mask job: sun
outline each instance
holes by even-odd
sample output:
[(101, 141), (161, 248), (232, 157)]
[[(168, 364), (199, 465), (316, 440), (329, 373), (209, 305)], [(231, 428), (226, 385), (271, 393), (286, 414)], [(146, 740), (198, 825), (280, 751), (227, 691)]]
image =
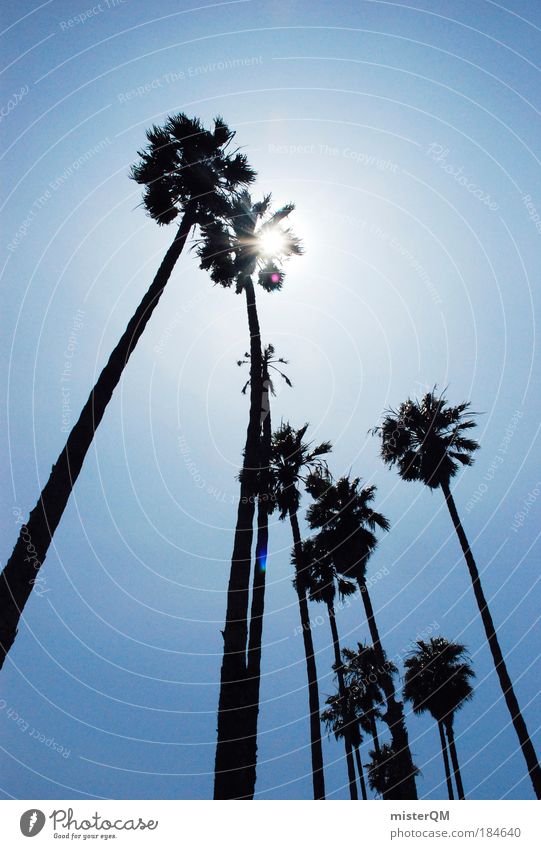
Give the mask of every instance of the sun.
[(282, 230), (277, 227), (272, 227), (264, 230), (258, 237), (259, 249), (262, 255), (266, 257), (271, 257), (278, 256), (283, 253), (286, 245), (286, 239)]

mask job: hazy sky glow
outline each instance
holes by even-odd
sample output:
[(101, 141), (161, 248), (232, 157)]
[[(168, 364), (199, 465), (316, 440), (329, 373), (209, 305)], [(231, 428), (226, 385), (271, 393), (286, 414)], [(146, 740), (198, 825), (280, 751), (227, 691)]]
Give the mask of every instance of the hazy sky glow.
[[(289, 262), (282, 293), (257, 292), (263, 339), (287, 360), (293, 390), (277, 380), (272, 422), (311, 423), (311, 438), (333, 441), (332, 471), (353, 473), (378, 486), (376, 506), (393, 525), (370, 562), (371, 591), (385, 648), (398, 663), (416, 637), (438, 634), (467, 644), (477, 673), (475, 698), (457, 716), (456, 733), (466, 791), (471, 798), (533, 798), (485, 641), (465, 564), (440, 493), (400, 481), (378, 458), (378, 442), (367, 433), (385, 408), (438, 384), (453, 402), (470, 399), (479, 416), (477, 462), (455, 480), (455, 498), (473, 547), (527, 725), (541, 752), (539, 526), (541, 503), (537, 328), (541, 242), (540, 91), (541, 6), (528, 0), (353, 1), (240, 0), (209, 4), (101, 0), (90, 15), (82, 2), (3, 3), (2, 147), (3, 181), (2, 336), (2, 564), (35, 500), (101, 368), (152, 278), (173, 236), (173, 227), (159, 228), (140, 209), (140, 190), (127, 176), (148, 126), (181, 109), (207, 122), (222, 113), (260, 175), (253, 194), (296, 203), (292, 221), (306, 254)], [(108, 408), (41, 573), (42, 582), (26, 607), (24, 624), (2, 673), (0, 780), (3, 798), (210, 798), (223, 625), (248, 399), (240, 393), (248, 372), (235, 365), (249, 346), (244, 301), (233, 292), (216, 289), (186, 250)], [(306, 675), (291, 568), (289, 527), (271, 518), (263, 650), (257, 798), (311, 798)], [(446, 798), (436, 726), (429, 718), (408, 715), (408, 728), (423, 798)], [(311, 605), (322, 700), (333, 691), (331, 634), (322, 606)], [(349, 798), (342, 746), (324, 738), (328, 798)], [(338, 614), (342, 644), (352, 646), (369, 635), (357, 595)]]

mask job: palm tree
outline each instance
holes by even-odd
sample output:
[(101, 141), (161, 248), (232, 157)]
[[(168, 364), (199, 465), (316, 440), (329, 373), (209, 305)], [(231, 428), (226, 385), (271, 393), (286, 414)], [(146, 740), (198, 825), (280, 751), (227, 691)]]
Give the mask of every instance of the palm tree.
[(343, 730), (351, 800), (358, 800), (358, 796), (353, 755), (353, 743), (349, 729), (350, 724), (354, 723), (353, 717), (347, 714), (348, 706), (341, 655), (341, 651), (334, 604), (337, 592), (341, 599), (355, 593), (355, 584), (337, 574), (333, 561), (315, 537), (304, 541), (301, 545), (301, 562), (294, 558), (296, 582), (302, 582), (302, 588), (311, 601), (322, 602), (326, 605), (329, 619), (335, 659), (334, 666), (338, 681), (338, 689), (344, 711), (345, 724)]
[(404, 699), (411, 702), (415, 713), (420, 715), (426, 711), (437, 721), (446, 775), (449, 799), (454, 799), (444, 728), (447, 734), (459, 800), (465, 798), (454, 738), (453, 726), (455, 713), (472, 697), (473, 689), (470, 680), (474, 677), (474, 673), (468, 661), (465, 645), (451, 642), (442, 637), (433, 637), (428, 643), (420, 640), (415, 643), (417, 647), (404, 662), (406, 672), (403, 693)]
[[(306, 481), (310, 473), (325, 468), (324, 456), (331, 451), (331, 444), (325, 441), (313, 448), (303, 440), (309, 425), (307, 423), (297, 431), (288, 423), (284, 423), (273, 435), (271, 458), (271, 464), (274, 483), (274, 494), (281, 520), (289, 518), (293, 537), (295, 563), (300, 564), (302, 560), (302, 542), (298, 519), (298, 512), (300, 504), (300, 493), (299, 484)], [(325, 799), (325, 791), (319, 710), (319, 695), (317, 674), (306, 590), (300, 576), (297, 572), (294, 583), (298, 600), (306, 663), (308, 687), (313, 788), (315, 799)]]
[(254, 766), (250, 762), (252, 748), (245, 730), (253, 726), (253, 714), (258, 705), (250, 705), (251, 687), (247, 685), (248, 613), (253, 528), (259, 481), (263, 393), (263, 356), (253, 277), (257, 275), (257, 281), (267, 291), (278, 291), (282, 286), (284, 275), (281, 264), (285, 258), (302, 253), (300, 242), (282, 223), (295, 208), (290, 204), (269, 215), (271, 195), (254, 204), (248, 192), (242, 192), (229, 203), (225, 214), (204, 225), (198, 248), (201, 268), (209, 271), (212, 281), (225, 287), (235, 285), (237, 294), (245, 293), (250, 340), (250, 412), (240, 480), (240, 494), (228, 590), (226, 619), (223, 634), (224, 646), (218, 714), (218, 737), (216, 754), (214, 795), (216, 799), (235, 798), (250, 798)]
[[(347, 648), (342, 648), (342, 657), (345, 681), (351, 695), (350, 697), (363, 730), (371, 734), (376, 754), (380, 754), (380, 747), (376, 721), (382, 718), (381, 710), (385, 703), (385, 698), (380, 679), (380, 673), (376, 658), (376, 654), (372, 646), (359, 642), (357, 651)], [(393, 675), (397, 672), (396, 666), (387, 660), (386, 667)]]
[[(385, 704), (385, 696), (380, 679), (383, 672), (377, 662), (377, 654), (372, 646), (359, 642), (357, 651), (345, 648), (341, 651), (344, 667), (344, 674), (352, 706), (362, 729), (371, 734), (374, 746), (372, 755), (371, 769), (376, 765), (379, 775), (384, 774), (388, 775), (390, 767), (385, 761), (379, 741), (376, 721), (383, 718), (382, 709)], [(384, 799), (401, 798), (391, 783), (377, 788)], [(384, 673), (394, 675), (399, 671), (392, 662), (386, 660)], [(394, 758), (394, 750), (388, 749), (388, 756)], [(394, 764), (392, 772), (398, 774), (398, 767)]]
[(509, 676), (492, 617), (482, 586), (478, 570), (450, 490), (450, 482), (461, 466), (472, 466), (473, 454), (479, 447), (478, 443), (466, 435), (476, 424), (466, 416), (471, 403), (466, 402), (450, 407), (443, 395), (437, 397), (435, 388), (419, 401), (409, 399), (396, 410), (385, 411), (383, 423), (372, 431), (381, 437), (381, 457), (388, 466), (396, 465), (402, 479), (408, 481), (420, 481), (432, 490), (441, 488), (467, 564), (475, 596), (503, 694), (525, 759), (536, 797), (541, 800), (541, 768)]
[(375, 486), (361, 487), (359, 478), (351, 479), (347, 476), (333, 482), (331, 476), (313, 475), (308, 483), (308, 488), (317, 500), (308, 508), (307, 519), (311, 528), (320, 530), (319, 539), (332, 558), (338, 573), (357, 581), (361, 594), (386, 700), (385, 720), (390, 729), (394, 754), (401, 760), (401, 766), (395, 773), (401, 775), (401, 786), (397, 788), (398, 798), (416, 799), (415, 768), (412, 761), (402, 703), (396, 699), (392, 670), (385, 656), (366, 582), (366, 563), (378, 544), (374, 531), (378, 528), (386, 531), (390, 525), (383, 515), (374, 511), (371, 506), (376, 490)]
[(148, 148), (139, 152), (140, 162), (132, 168), (131, 177), (145, 187), (143, 205), (151, 217), (160, 225), (165, 225), (180, 217), (180, 224), (153, 281), (136, 310), (98, 379), (51, 472), (48, 480), (26, 524), (22, 526), (17, 542), (0, 578), (0, 669), (15, 639), (20, 618), (81, 469), (92, 440), (125, 367), (158, 303), (188, 236), (195, 226), (209, 221), (212, 216), (223, 211), (228, 198), (242, 186), (250, 184), (255, 178), (255, 172), (249, 167), (245, 155), (229, 148), (234, 135), (221, 118), (215, 118), (213, 130), (206, 130), (200, 122), (181, 113), (169, 118), (162, 128), (154, 126), (147, 132)]
[(348, 739), (355, 750), (355, 756), (363, 800), (367, 799), (366, 785), (360, 751), (360, 746), (362, 742), (362, 736), (359, 721), (355, 718), (352, 722), (353, 710), (351, 703), (351, 694), (346, 687), (342, 696), (339, 692), (326, 698), (327, 708), (321, 713), (321, 719), (329, 733), (334, 733), (335, 739)]

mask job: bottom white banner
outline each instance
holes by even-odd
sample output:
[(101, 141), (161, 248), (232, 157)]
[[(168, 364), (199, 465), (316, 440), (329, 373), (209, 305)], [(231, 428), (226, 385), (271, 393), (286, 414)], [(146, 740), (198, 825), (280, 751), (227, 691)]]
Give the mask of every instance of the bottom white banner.
[[(72, 843), (124, 846), (135, 844), (156, 847), (217, 846), (221, 849), (276, 849), (276, 840), (289, 848), (297, 842), (303, 846), (330, 846), (333, 842), (348, 846), (403, 847), (433, 847), (506, 846), (521, 849), (537, 849), (541, 844), (538, 806), (533, 801), (391, 802), (370, 801), (354, 802), (345, 801), (323, 802), (267, 801), (247, 803), (166, 800), (98, 801), (9, 801), (1, 802), (1, 830), (3, 847), (28, 846), (28, 838), (36, 838), (36, 847)], [(345, 809), (354, 804), (356, 811)]]

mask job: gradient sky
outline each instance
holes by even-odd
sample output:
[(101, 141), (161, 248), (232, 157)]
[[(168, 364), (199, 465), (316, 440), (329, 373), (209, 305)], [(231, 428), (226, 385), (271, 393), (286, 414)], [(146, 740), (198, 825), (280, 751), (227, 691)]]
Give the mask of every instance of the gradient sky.
[[(127, 176), (148, 126), (181, 109), (208, 121), (222, 113), (260, 175), (254, 195), (272, 191), (276, 203), (295, 201), (294, 226), (305, 242), (306, 256), (291, 261), (281, 294), (257, 293), (263, 334), (287, 360), (294, 390), (277, 385), (272, 421), (310, 422), (313, 439), (333, 441), (333, 473), (351, 472), (378, 486), (377, 506), (393, 524), (369, 565), (373, 600), (387, 653), (402, 658), (418, 635), (440, 634), (468, 645), (477, 675), (475, 698), (457, 716), (456, 729), (466, 791), (471, 798), (533, 798), (487, 648), (465, 565), (440, 493), (402, 482), (378, 458), (378, 442), (367, 433), (385, 408), (438, 383), (453, 403), (469, 398), (479, 416), (477, 463), (456, 478), (455, 493), (530, 731), (540, 752), (539, 523), (541, 504), (537, 328), (541, 242), (540, 91), (541, 7), (527, 0), (445, 0), (340, 2), (247, 0), (205, 4), (102, 0), (86, 20), (84, 2), (3, 2), (2, 147), (3, 206), (2, 311), (2, 557), (5, 562), (17, 536), (16, 510), (27, 516), (95, 379), (173, 239), (173, 228), (158, 228), (140, 209), (140, 190)], [(0, 784), (4, 798), (210, 798), (223, 622), (248, 400), (239, 393), (246, 377), (235, 364), (248, 345), (244, 303), (234, 292), (215, 289), (186, 251), (114, 395), (43, 567), (41, 595), (34, 593), (2, 676), (0, 711)], [(289, 528), (272, 519), (264, 633), (257, 798), (311, 798), (305, 664), (291, 577)], [(423, 798), (446, 796), (435, 723), (408, 714), (410, 738)], [(331, 634), (321, 608), (311, 607), (322, 700), (333, 691)], [(324, 739), (328, 798), (347, 798), (346, 771), (340, 745)], [(337, 620), (344, 645), (369, 637), (357, 596)]]

